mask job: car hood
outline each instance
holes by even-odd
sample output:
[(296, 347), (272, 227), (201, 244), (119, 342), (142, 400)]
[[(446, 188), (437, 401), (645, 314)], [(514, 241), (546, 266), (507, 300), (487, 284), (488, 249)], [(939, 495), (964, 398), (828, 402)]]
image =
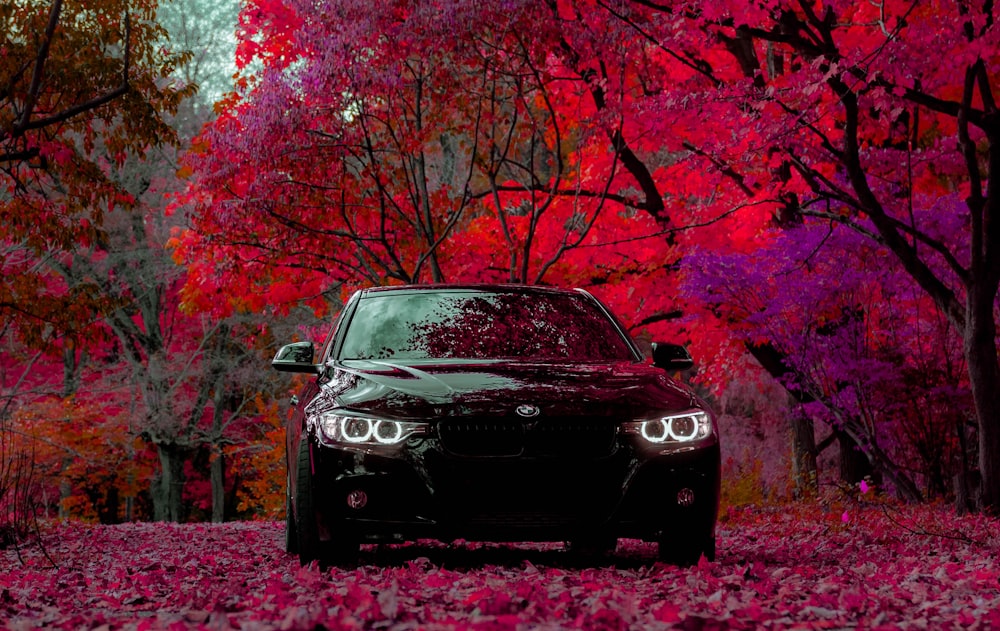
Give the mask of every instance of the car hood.
[(623, 417), (688, 409), (698, 404), (690, 390), (669, 378), (663, 370), (647, 364), (627, 362), (586, 363), (569, 366), (562, 363), (510, 361), (391, 362), (350, 360), (332, 364), (318, 395), (310, 406), (310, 414), (339, 408), (397, 419), (437, 418), (461, 416), (485, 416), (508, 417), (521, 405), (535, 406), (544, 416), (584, 415)]

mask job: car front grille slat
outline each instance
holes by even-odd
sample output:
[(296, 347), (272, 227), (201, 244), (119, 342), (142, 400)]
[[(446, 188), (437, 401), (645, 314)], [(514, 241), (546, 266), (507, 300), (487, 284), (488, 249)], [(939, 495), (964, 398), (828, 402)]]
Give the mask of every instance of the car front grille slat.
[(612, 454), (615, 444), (616, 424), (608, 419), (582, 419), (578, 418), (530, 420), (512, 418), (508, 419), (459, 419), (442, 421), (438, 427), (438, 435), (443, 448), (450, 453), (462, 456), (516, 456), (598, 458)]
[(483, 421), (459, 420), (442, 423), (439, 427), (439, 437), (445, 449), (453, 453), (466, 456), (515, 456), (522, 453), (524, 440), (524, 427), (518, 423), (506, 423), (495, 420)]

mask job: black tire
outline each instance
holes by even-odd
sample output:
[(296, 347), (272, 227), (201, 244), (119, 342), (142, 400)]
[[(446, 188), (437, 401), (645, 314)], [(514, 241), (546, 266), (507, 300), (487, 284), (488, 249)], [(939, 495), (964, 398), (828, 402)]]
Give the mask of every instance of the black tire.
[(714, 561), (716, 554), (716, 541), (713, 535), (688, 537), (687, 538), (671, 537), (670, 540), (662, 539), (658, 542), (658, 558), (663, 562), (680, 567), (690, 567), (696, 565), (703, 554), (708, 561)]
[(309, 441), (304, 436), (299, 445), (296, 463), (296, 494), (294, 498), (295, 515), (293, 519), (295, 528), (295, 539), (301, 565), (307, 565), (312, 561), (320, 558), (320, 546), (314, 508), (312, 490), (312, 482)]
[(297, 554), (299, 550), (297, 534), (297, 528), (290, 495), (290, 488), (286, 482), (286, 513), (285, 536), (285, 552), (292, 554)]
[(305, 437), (300, 443), (297, 459), (297, 486), (295, 499), (295, 534), (300, 563), (304, 566), (315, 560), (319, 561), (321, 569), (332, 565), (349, 565), (357, 562), (360, 551), (360, 543), (356, 540), (335, 537), (331, 542), (321, 542), (319, 538), (313, 493), (309, 441)]
[(330, 565), (342, 567), (350, 567), (357, 564), (360, 556), (360, 543), (353, 540), (337, 539), (328, 543), (324, 549), (324, 553), (322, 564), (325, 568)]

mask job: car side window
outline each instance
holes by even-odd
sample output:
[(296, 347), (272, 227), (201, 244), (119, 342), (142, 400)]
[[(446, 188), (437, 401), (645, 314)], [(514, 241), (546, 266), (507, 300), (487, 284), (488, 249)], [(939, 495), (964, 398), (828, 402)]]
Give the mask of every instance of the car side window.
[(319, 356), (319, 363), (324, 364), (330, 359), (333, 352), (338, 331), (342, 325), (351, 306), (354, 301), (349, 301), (333, 319), (333, 323), (322, 345)]
[(320, 351), (319, 358), (319, 363), (325, 364), (330, 355), (337, 329), (337, 322), (336, 320), (328, 333)]

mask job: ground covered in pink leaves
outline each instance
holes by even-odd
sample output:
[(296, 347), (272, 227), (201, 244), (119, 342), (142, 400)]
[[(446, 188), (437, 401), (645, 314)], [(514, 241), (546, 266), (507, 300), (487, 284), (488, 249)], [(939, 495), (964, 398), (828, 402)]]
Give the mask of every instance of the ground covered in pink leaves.
[(45, 554), (36, 545), (0, 551), (0, 625), (12, 629), (329, 629), (352, 628), (397, 630), (644, 629), (965, 629), (1000, 629), (1000, 522), (980, 517), (957, 518), (945, 509), (889, 509), (868, 507), (844, 514), (812, 505), (732, 511), (721, 520), (718, 560), (683, 569), (657, 562), (653, 545), (622, 539), (615, 557), (575, 557), (557, 545), (432, 544), (365, 548), (359, 565), (350, 569), (301, 567), (295, 557), (283, 553), (283, 523), (79, 525), (52, 525), (43, 536)]

